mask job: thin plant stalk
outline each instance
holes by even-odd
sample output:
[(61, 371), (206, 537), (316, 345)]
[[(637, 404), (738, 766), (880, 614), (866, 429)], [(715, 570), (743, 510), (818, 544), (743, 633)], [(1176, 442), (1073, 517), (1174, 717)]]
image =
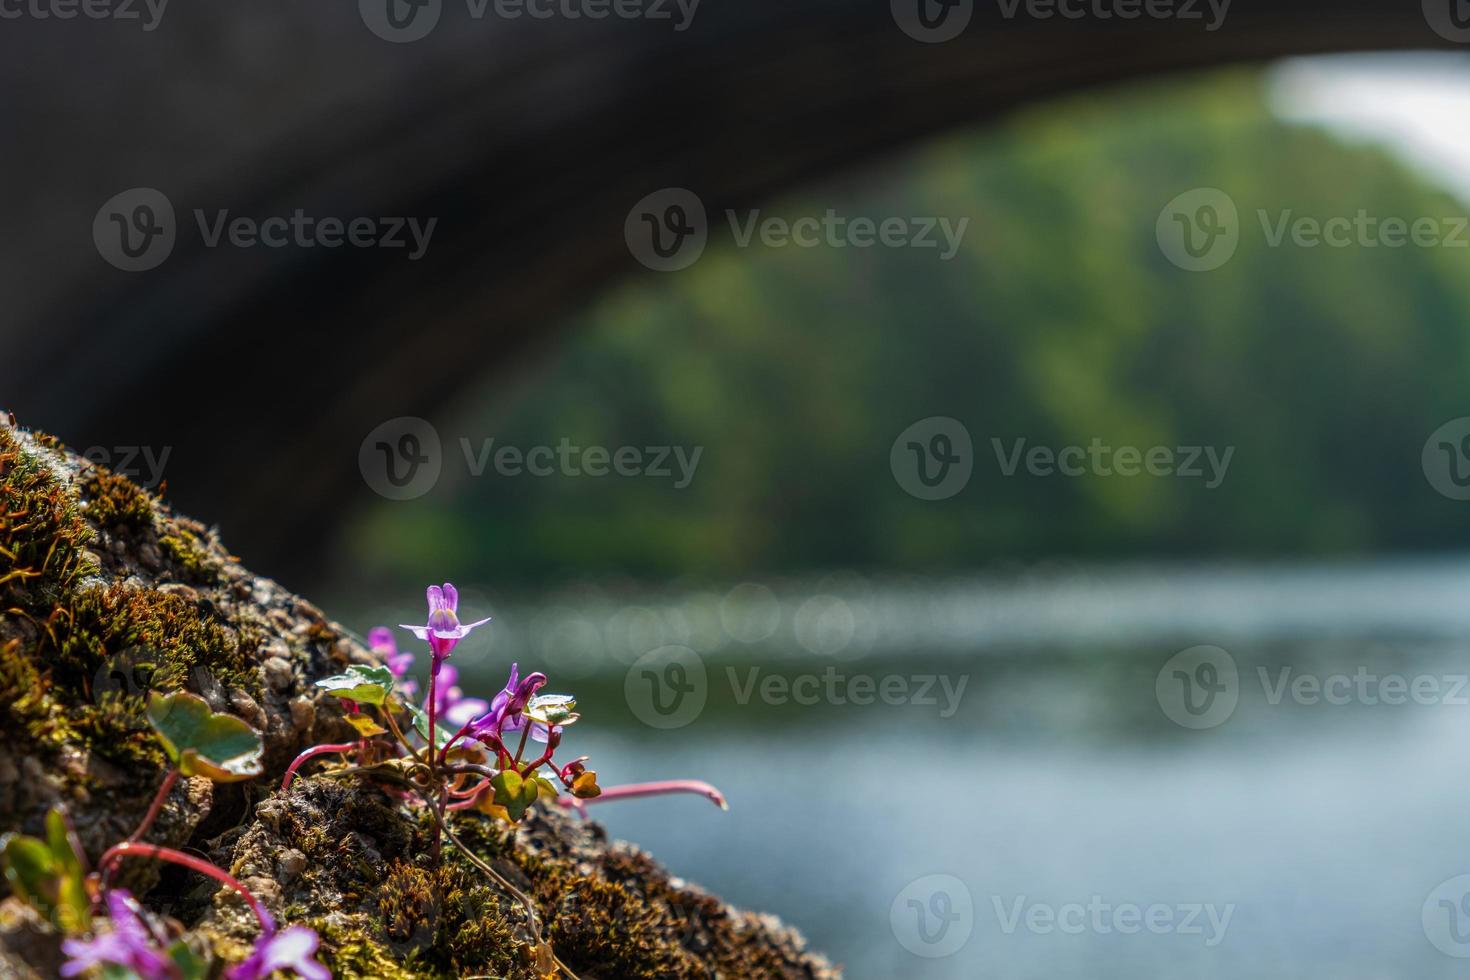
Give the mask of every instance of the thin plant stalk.
[(264, 932), (273, 936), (277, 926), (270, 913), (247, 888), (227, 872), (209, 862), (176, 850), (155, 845), (127, 841), (116, 845), (106, 851), (99, 861), (99, 869), (105, 876), (126, 857), (133, 856), (148, 858), (176, 864), (205, 875), (228, 886), (241, 895), (259, 922)]

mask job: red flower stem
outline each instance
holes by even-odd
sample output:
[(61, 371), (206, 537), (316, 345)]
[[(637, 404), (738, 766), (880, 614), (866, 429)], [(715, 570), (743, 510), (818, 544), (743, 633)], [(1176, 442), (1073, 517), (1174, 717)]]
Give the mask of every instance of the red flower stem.
[(449, 740), (439, 754), (439, 763), (441, 766), (447, 763), (447, 755), (454, 744), (462, 739), (467, 735), (474, 724), (476, 719), (471, 719)]
[(550, 761), (556, 749), (548, 744), (548, 748), (544, 754), (534, 762), (526, 766), (522, 767), (522, 774), (528, 774), (538, 768), (542, 765)]
[(449, 804), (445, 809), (453, 811), (469, 809), (477, 806), (484, 792), (491, 785), (487, 779), (476, 785), (470, 793), (463, 799), (457, 802)]
[(138, 827), (128, 839), (129, 842), (137, 842), (145, 835), (160, 814), (167, 797), (178, 780), (180, 773), (177, 768), (170, 768), (158, 790), (148, 810)]
[(304, 751), (292, 761), (285, 773), (280, 787), (281, 791), (287, 790), (293, 781), (298, 768), (310, 759), (323, 754), (352, 752), (360, 746), (356, 743), (338, 743), (317, 745)]
[(99, 870), (106, 874), (126, 856), (144, 857), (176, 864), (205, 875), (230, 887), (242, 896), (258, 920), (266, 935), (274, 935), (276, 924), (269, 911), (262, 906), (257, 898), (237, 880), (227, 872), (208, 862), (179, 851), (150, 844), (143, 844), (129, 841), (117, 844), (104, 853), (99, 862)]
[(489, 784), (488, 780), (482, 779), (481, 781), (466, 788), (451, 789), (450, 795), (457, 798), (463, 798), (473, 796), (480, 792), (484, 786)]
[(729, 809), (726, 799), (718, 789), (705, 782), (693, 780), (671, 780), (637, 784), (631, 784), (603, 789), (599, 796), (586, 799), (562, 796), (558, 801), (563, 807), (580, 807), (588, 803), (685, 793), (703, 796), (725, 811)]
[(427, 753), (431, 771), (436, 769), (435, 762), (436, 744), (435, 739), (437, 716), (437, 681), (443, 661), (435, 656), (429, 681), (428, 704), (428, 740)]

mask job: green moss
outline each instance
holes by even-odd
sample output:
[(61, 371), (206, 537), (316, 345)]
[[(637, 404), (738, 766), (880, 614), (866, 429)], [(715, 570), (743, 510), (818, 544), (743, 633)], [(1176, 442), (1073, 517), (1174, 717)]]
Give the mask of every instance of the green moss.
[(624, 886), (597, 878), (562, 875), (558, 876), (564, 888), (549, 934), (560, 957), (580, 972), (642, 980), (676, 977), (701, 977), (707, 975), (702, 965), (680, 946), (668, 941), (675, 916), (650, 904)]
[(38, 671), (33, 660), (23, 653), (18, 640), (0, 644), (0, 718), (6, 719), (7, 726), (13, 734), (21, 734), (32, 744), (59, 745), (76, 734), (67, 723), (67, 714), (51, 699), (49, 680)]
[(96, 536), (85, 521), (79, 501), (57, 477), (43, 452), (30, 452), (23, 447), (10, 428), (0, 425), (0, 560), (0, 608), (35, 619), (39, 613), (44, 628), (51, 625), (49, 614), (83, 572), (93, 568), (84, 551)]
[[(307, 923), (323, 939), (323, 952), (330, 962), (334, 977), (338, 980), (413, 980), (423, 975), (419, 971), (405, 969), (397, 959), (368, 928), (359, 924), (344, 924), (342, 915), (320, 917)], [(359, 921), (367, 917), (353, 917)]]
[(189, 687), (198, 690), (209, 681), (195, 673), (202, 670), (222, 684), (259, 693), (259, 679), (251, 660), (259, 636), (252, 636), (244, 643), (240, 634), (212, 613), (205, 611), (199, 602), (180, 595), (121, 585), (84, 589), (74, 597), (69, 626), (56, 650), (57, 662), (88, 687), (99, 669), (119, 667), (118, 659), (126, 659), (123, 669), (132, 672), (137, 687), (167, 691)]
[[(23, 439), (13, 428), (0, 423), (0, 672), (0, 738), (47, 758), (68, 744), (85, 746), (142, 783), (153, 780), (165, 761), (160, 745), (142, 720), (143, 694), (150, 688), (168, 690), (188, 686), (199, 669), (210, 670), (221, 683), (259, 695), (260, 682), (251, 657), (259, 636), (242, 636), (184, 597), (146, 589), (88, 583), (102, 569), (88, 549), (97, 543), (100, 533), (151, 534), (158, 514), (153, 498), (126, 479), (103, 468), (83, 465), (75, 485), (67, 480), (61, 443), (40, 434)], [(189, 561), (202, 566), (202, 551)]]
[(156, 513), (154, 502), (148, 493), (127, 478), (99, 466), (92, 466), (79, 482), (79, 495), (88, 519), (100, 528), (138, 530), (152, 527)]
[[(0, 423), (0, 752), (42, 761), (66, 798), (93, 802), (93, 819), (81, 823), (94, 851), (114, 841), (123, 814), (145, 809), (166, 764), (160, 742), (143, 719), (143, 699), (148, 690), (241, 690), (263, 699), (258, 656), (275, 620), (233, 588), (210, 588), (236, 573), (200, 526), (174, 517), (152, 496), (119, 477), (66, 456), (54, 439), (22, 435)], [(288, 921), (311, 925), (323, 937), (322, 957), (341, 978), (480, 977), (535, 980), (524, 908), (447, 840), (434, 859), (435, 822), (429, 813), (355, 780), (303, 777), (285, 794), (258, 802), (229, 870), (239, 877), (276, 876), (281, 847), (299, 850), (307, 859), (293, 875), (280, 877)], [(652, 862), (634, 852), (605, 851), (557, 819), (536, 818), (518, 830), (473, 812), (453, 816), (453, 830), (467, 848), (529, 893), (544, 935), (562, 960), (584, 977), (642, 980), (795, 975), (770, 941), (753, 941), (747, 920), (733, 919), (717, 901), (676, 889)], [(342, 656), (340, 634), (325, 620), (297, 609), (292, 649), (315, 663)], [(251, 800), (248, 787), (232, 799), (217, 789), (218, 826), (189, 825), (197, 839), (178, 842), (202, 850)], [(21, 785), (0, 797), (7, 827), (32, 820), (45, 801)], [(218, 956), (232, 961), (244, 956), (250, 939), (227, 919), (220, 930), (200, 924)], [(180, 918), (198, 924), (210, 906), (209, 888), (184, 894)], [(147, 588), (138, 579), (173, 583)], [(158, 880), (135, 885), (141, 895)]]
[(165, 534), (159, 538), (159, 545), (183, 581), (202, 584), (212, 584), (220, 579), (221, 563), (210, 555), (201, 545), (197, 536), (188, 529), (180, 528), (177, 533)]

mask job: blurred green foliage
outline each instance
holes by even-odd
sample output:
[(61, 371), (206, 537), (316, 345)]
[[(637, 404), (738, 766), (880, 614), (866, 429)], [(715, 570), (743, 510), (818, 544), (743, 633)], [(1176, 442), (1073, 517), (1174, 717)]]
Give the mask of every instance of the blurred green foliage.
[[(1470, 414), (1470, 255), (1462, 248), (1269, 248), (1256, 213), (1440, 217), (1464, 213), (1464, 207), (1388, 153), (1273, 117), (1258, 72), (1239, 71), (1093, 94), (1035, 108), (977, 132), (952, 135), (898, 161), (825, 184), (767, 209), (768, 214), (970, 217), (963, 249), (947, 263), (933, 249), (734, 248), (724, 216), (711, 214), (711, 249), (687, 272), (639, 277), (583, 316), (539, 375), (486, 395), (483, 409), (442, 430), (448, 460), (440, 489), (414, 506), (386, 505), (369, 515), (355, 538), (373, 543), (353, 560), (427, 580), (444, 568), (502, 586), (593, 575), (708, 578), (834, 567), (940, 572), (1007, 558), (1324, 555), (1458, 546), (1464, 506), (1437, 496), (1421, 473), (1420, 449), (1445, 419)], [(578, 445), (705, 447), (689, 489), (656, 478), (466, 478), (459, 436), (528, 448), (569, 438)], [(1237, 447), (1225, 484), (1209, 491), (1199, 479), (1002, 476), (990, 440), (1023, 437), (1031, 444)], [(913, 421), (941, 414), (961, 419), (975, 438), (976, 472), (963, 494), (930, 504), (905, 495), (888, 470), (892, 440)], [(1217, 272), (1189, 273), (1170, 265), (1155, 242), (1155, 218), (1173, 196), (1202, 185), (1225, 189), (1239, 205), (1243, 229), (1236, 257)]]

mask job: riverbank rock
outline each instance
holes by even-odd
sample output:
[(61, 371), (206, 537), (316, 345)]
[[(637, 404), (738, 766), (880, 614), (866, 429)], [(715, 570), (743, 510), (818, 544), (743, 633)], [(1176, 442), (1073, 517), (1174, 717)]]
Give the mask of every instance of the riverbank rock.
[[(164, 751), (141, 711), (147, 691), (189, 690), (263, 732), (265, 775), (243, 784), (180, 779), (147, 839), (208, 857), (249, 885), (280, 920), (314, 927), (323, 938), (321, 958), (339, 978), (486, 976), (532, 980), (524, 910), (447, 845), (436, 863), (425, 819), (372, 785), (349, 778), (302, 778), (284, 793), (275, 790), (289, 761), (310, 744), (355, 738), (338, 700), (313, 687), (315, 680), (374, 659), (361, 643), (309, 603), (241, 567), (208, 528), (172, 512), (158, 496), (7, 419), (0, 419), (0, 832), (40, 833), (47, 809), (63, 804), (91, 861), (130, 832), (144, 815), (165, 771)], [(670, 875), (637, 848), (609, 840), (597, 824), (556, 812), (538, 812), (514, 828), (473, 812), (455, 817), (455, 834), (534, 900), (544, 930), (562, 960), (583, 978), (833, 978), (840, 974), (774, 918), (740, 911)], [(120, 879), (153, 910), (185, 928), (192, 944), (230, 961), (241, 957), (255, 937), (255, 923), (236, 897), (200, 876), (143, 860), (124, 864)], [(54, 977), (60, 938), (12, 897), (0, 905), (0, 977)]]

